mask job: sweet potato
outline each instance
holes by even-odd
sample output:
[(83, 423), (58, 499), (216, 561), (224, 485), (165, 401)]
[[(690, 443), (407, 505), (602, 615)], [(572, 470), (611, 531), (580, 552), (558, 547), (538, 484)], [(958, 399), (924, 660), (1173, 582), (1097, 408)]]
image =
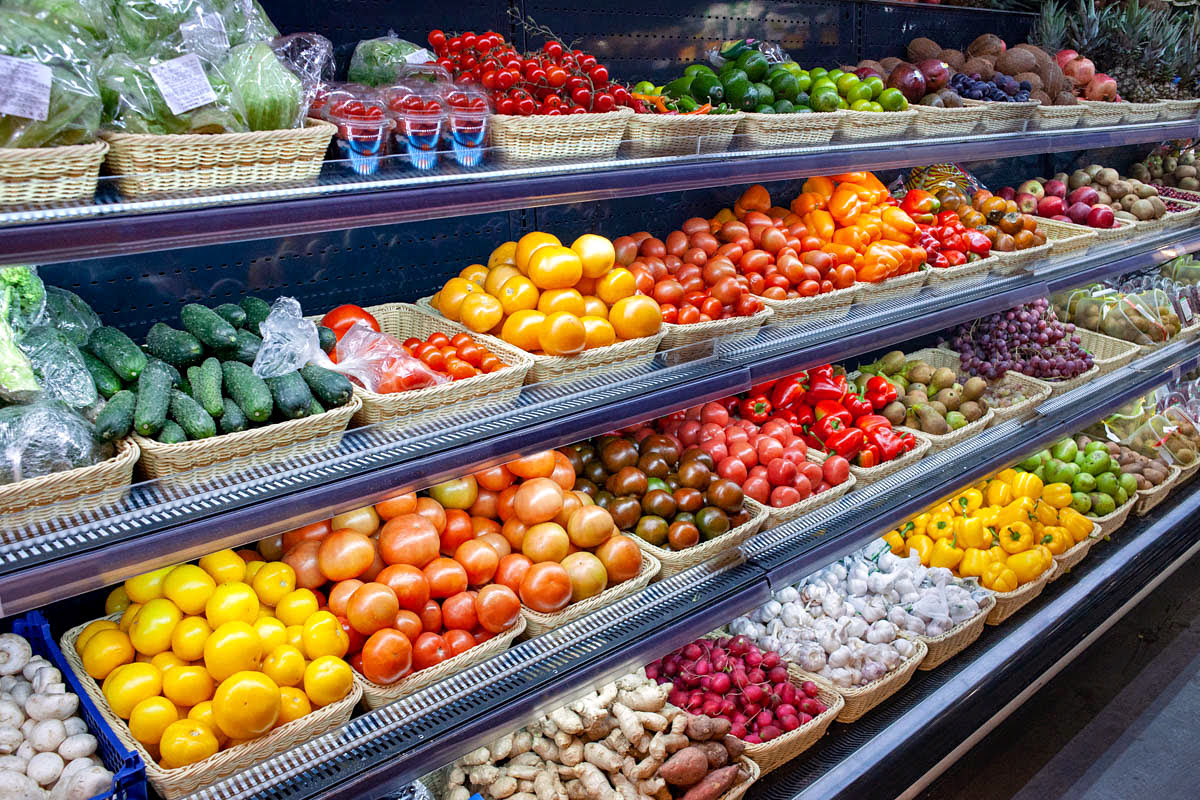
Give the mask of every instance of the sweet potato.
[(696, 744), (705, 754), (708, 760), (708, 765), (709, 769), (716, 769), (727, 765), (729, 761), (729, 756), (725, 747), (721, 742), (715, 741), (707, 741)]
[(741, 768), (737, 765), (730, 765), (711, 772), (684, 794), (681, 800), (717, 800), (723, 795), (742, 778)]
[(693, 786), (702, 780), (708, 771), (709, 765), (708, 757), (702, 749), (696, 746), (688, 746), (673, 754), (659, 769), (659, 774), (668, 784), (685, 788)]

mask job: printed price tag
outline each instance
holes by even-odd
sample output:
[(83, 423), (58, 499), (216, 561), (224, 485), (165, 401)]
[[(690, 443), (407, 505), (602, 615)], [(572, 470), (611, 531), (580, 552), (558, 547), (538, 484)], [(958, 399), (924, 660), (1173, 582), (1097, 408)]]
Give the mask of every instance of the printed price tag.
[(1186, 297), (1179, 296), (1178, 300), (1184, 313), (1184, 317), (1189, 321), (1193, 318), (1194, 314), (1189, 301)]
[(193, 53), (150, 66), (150, 72), (172, 113), (177, 115), (215, 101), (216, 95), (205, 73), (199, 57)]
[(218, 13), (201, 13), (194, 19), (190, 19), (182, 23), (179, 29), (184, 41), (186, 49), (192, 52), (209, 57), (220, 55), (230, 47), (229, 39), (221, 17)]
[(411, 64), (420, 64), (433, 62), (435, 60), (431, 52), (423, 48), (409, 54), (405, 58), (406, 63)]
[(47, 121), (52, 75), (49, 67), (34, 61), (8, 56), (0, 55), (0, 113), (17, 116), (39, 121)]

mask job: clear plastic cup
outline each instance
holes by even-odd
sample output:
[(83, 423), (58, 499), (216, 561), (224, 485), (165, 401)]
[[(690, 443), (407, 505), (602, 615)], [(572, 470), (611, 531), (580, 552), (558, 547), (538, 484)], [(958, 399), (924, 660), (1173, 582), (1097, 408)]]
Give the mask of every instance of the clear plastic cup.
[(395, 121), (395, 134), (398, 152), (406, 154), (410, 164), (416, 169), (427, 170), (436, 166), (446, 113), (444, 101), (440, 92), (434, 87), (417, 80), (396, 85), (384, 90), (383, 97), (388, 113)]
[(473, 167), (482, 162), (488, 129), (488, 119), (491, 112), (489, 103), (485, 94), (470, 87), (454, 86), (445, 92), (451, 148), (457, 162), (463, 167)]
[(383, 106), (373, 101), (350, 100), (330, 104), (327, 119), (338, 126), (338, 145), (353, 170), (360, 175), (374, 174), (378, 170), (380, 158), (388, 153), (388, 143), (394, 123), (384, 112)]

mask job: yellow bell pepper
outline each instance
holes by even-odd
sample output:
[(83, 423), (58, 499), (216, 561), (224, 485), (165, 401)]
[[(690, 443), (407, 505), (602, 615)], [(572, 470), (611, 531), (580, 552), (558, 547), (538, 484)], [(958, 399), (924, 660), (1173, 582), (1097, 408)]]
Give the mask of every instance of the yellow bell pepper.
[(894, 554), (901, 555), (905, 554), (905, 540), (899, 529), (893, 529), (887, 533), (882, 537), (889, 545), (891, 550)]
[(1072, 489), (1070, 484), (1059, 482), (1044, 485), (1040, 499), (1056, 509), (1061, 509), (1070, 506), (1072, 502)]
[(1010, 592), (1016, 589), (1018, 585), (1018, 579), (1016, 573), (1003, 562), (993, 562), (984, 571), (981, 580), (984, 587), (1000, 593)]
[(931, 554), (929, 567), (944, 567), (948, 569), (954, 569), (964, 557), (964, 550), (957, 546), (957, 539), (942, 538), (935, 543)]
[(1005, 506), (1012, 502), (1014, 498), (1012, 488), (1010, 484), (999, 480), (992, 480), (988, 484), (985, 496), (987, 501), (988, 505), (1001, 506)]
[(1060, 509), (1058, 523), (1069, 532), (1073, 539), (1077, 543), (1090, 536), (1094, 527), (1094, 523), (1074, 509), (1069, 507)]
[(1008, 468), (998, 473), (997, 474), (994, 479), (1010, 485), (1019, 473), (1014, 468)]
[(1034, 545), (1033, 532), (1030, 526), (1021, 522), (1014, 522), (1001, 528), (999, 536), (999, 544), (1006, 553), (1013, 554), (1030, 549)]
[(1038, 543), (1046, 546), (1052, 554), (1057, 555), (1064, 553), (1073, 546), (1075, 543), (1066, 529), (1060, 526), (1050, 526), (1045, 528), (1044, 532)]
[(932, 508), (930, 510), (931, 515), (935, 515), (939, 513), (944, 513), (951, 516), (956, 513), (956, 509), (948, 502), (944, 502), (939, 505)]
[(966, 516), (971, 514), (980, 508), (983, 504), (983, 496), (981, 492), (973, 487), (955, 497), (952, 503), (960, 514)]
[(917, 534), (909, 537), (906, 541), (906, 556), (910, 555), (914, 552), (918, 553), (920, 560), (923, 565), (928, 566), (934, 545), (933, 541), (929, 536), (922, 534)]
[(1058, 508), (1043, 500), (1035, 501), (1033, 513), (1037, 521), (1046, 526), (1053, 526), (1057, 524), (1058, 520)]
[(957, 571), (960, 576), (981, 578), (984, 572), (993, 562), (986, 550), (972, 547), (965, 549), (963, 556), (958, 565)]
[(1011, 503), (1003, 507), (996, 515), (996, 525), (1001, 526), (1017, 522), (1028, 523), (1034, 519), (1033, 512), (1035, 501), (1032, 497), (1018, 497)]
[(972, 516), (979, 519), (984, 528), (997, 527), (997, 517), (999, 512), (998, 508), (990, 506), (984, 506), (975, 512)]
[(1008, 554), (998, 543), (991, 546), (988, 550), (988, 554), (992, 561), (997, 562), (1004, 562), (1007, 558)]
[(954, 522), (952, 514), (941, 512), (939, 511), (931, 516), (926, 532), (929, 537), (936, 540), (948, 537), (953, 534)]
[(1014, 496), (1018, 498), (1024, 497), (1034, 499), (1040, 498), (1043, 487), (1043, 481), (1037, 475), (1027, 472), (1021, 472), (1016, 475), (1012, 482)]
[(1053, 563), (1053, 554), (1048, 547), (1040, 543), (1035, 545), (1030, 549), (1041, 554), (1043, 562), (1043, 570), (1050, 568)]
[(1009, 556), (1005, 563), (1015, 574), (1019, 583), (1023, 584), (1035, 580), (1045, 570), (1044, 555), (1038, 550), (1029, 549), (1023, 552), (1015, 553)]
[(982, 520), (978, 517), (967, 517), (955, 519), (954, 532), (958, 543), (965, 548), (985, 548), (990, 545), (990, 537), (985, 537), (985, 531)]
[(925, 535), (927, 532), (927, 527), (931, 514), (927, 513), (922, 513), (911, 520), (914, 529), (907, 535)]

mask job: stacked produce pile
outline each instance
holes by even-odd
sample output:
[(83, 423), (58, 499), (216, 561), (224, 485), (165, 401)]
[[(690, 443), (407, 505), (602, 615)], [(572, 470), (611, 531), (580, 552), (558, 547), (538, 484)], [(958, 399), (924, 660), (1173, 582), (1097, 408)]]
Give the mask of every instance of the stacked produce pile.
[(1165, 152), (1157, 151), (1147, 156), (1144, 161), (1134, 163), (1130, 168), (1131, 176), (1143, 182), (1161, 184), (1160, 193), (1164, 197), (1188, 200), (1195, 200), (1194, 194), (1173, 193), (1164, 189), (1173, 187), (1191, 192), (1200, 191), (1200, 179), (1197, 172), (1195, 151), (1191, 148), (1182, 149), (1172, 146), (1165, 148)]
[(1080, 434), (1074, 437), (1062, 439), (1050, 448), (1038, 451), (1021, 462), (1018, 469), (1030, 472), (1051, 485), (1065, 484), (1071, 488), (1071, 509), (1090, 517), (1104, 517), (1133, 500), (1138, 489), (1149, 489), (1162, 483), (1168, 477), (1168, 465), (1162, 461), (1153, 461), (1116, 442), (1105, 442)]
[(1160, 219), (1169, 212), (1156, 187), (1135, 178), (1122, 177), (1116, 169), (1096, 164), (1069, 173), (1059, 173), (1050, 179), (1037, 178), (1026, 181), (1017, 188), (1004, 187), (997, 193), (1014, 198), (1019, 206), (1041, 216), (1096, 228), (1112, 228), (1114, 219), (1136, 222)]
[(1092, 357), (1081, 345), (1073, 323), (1061, 323), (1045, 297), (951, 329), (949, 341), (943, 342), (959, 353), (963, 371), (970, 375), (979, 375), (989, 380), (1001, 378), (1010, 369), (1033, 377), (1051, 380), (1069, 379), (1081, 375), (1093, 366)]
[(1030, 206), (1021, 204), (1002, 193), (995, 195), (986, 189), (980, 189), (969, 195), (954, 188), (942, 187), (935, 194), (919, 189), (908, 190), (900, 206), (917, 222), (921, 234), (918, 242), (927, 250), (929, 266), (936, 268), (959, 266), (994, 254), (1016, 252), (1046, 244), (1046, 234), (1038, 225)]
[(872, 364), (862, 365), (858, 368), (861, 377), (856, 381), (870, 391), (872, 375), (883, 378), (894, 387), (886, 396), (897, 395), (879, 412), (893, 424), (935, 435), (946, 435), (980, 419), (989, 411), (986, 396), (988, 381), (976, 375), (960, 383), (958, 373), (946, 367), (933, 368), (924, 360), (908, 360), (902, 351), (891, 351)]

